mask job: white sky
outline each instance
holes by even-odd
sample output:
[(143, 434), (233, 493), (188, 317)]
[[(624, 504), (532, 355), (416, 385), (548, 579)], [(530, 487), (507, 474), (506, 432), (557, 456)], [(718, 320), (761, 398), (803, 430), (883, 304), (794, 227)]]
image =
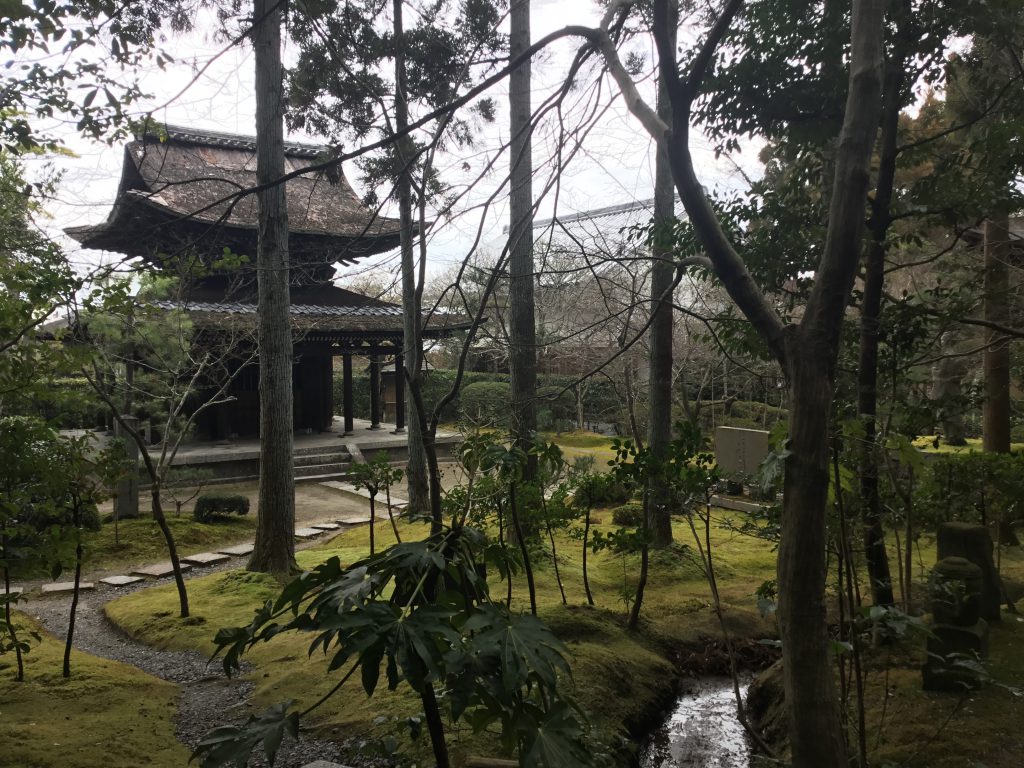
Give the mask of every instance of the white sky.
[[(199, 18), (195, 33), (169, 39), (165, 47), (178, 61), (163, 71), (151, 65), (142, 75), (142, 87), (153, 95), (138, 111), (155, 110), (154, 118), (173, 124), (252, 135), (254, 131), (253, 58), (248, 43), (221, 53), (225, 44), (214, 39), (215, 19)], [(584, 149), (560, 175), (557, 213), (563, 214), (652, 197), (654, 145), (651, 140), (617, 98), (584, 142)], [(65, 174), (56, 200), (49, 208), (53, 235), (70, 226), (97, 223), (104, 220), (115, 197), (122, 164), (123, 147), (85, 141), (69, 125), (59, 129), (75, 156), (50, 159)], [(446, 157), (439, 165), (450, 167), (445, 177), (456, 186), (472, 178), (508, 136), (507, 90), (505, 81), (490, 92), (500, 107), (496, 123), (487, 126), (471, 154)], [(436, 273), (463, 259), (481, 225), (480, 212), (471, 211), (434, 230), (429, 249), (428, 271)], [(569, 23), (596, 25), (600, 12), (590, 0), (532, 0), (532, 33), (534, 40)], [(561, 83), (578, 42), (565, 39), (533, 63), (535, 106)], [(705, 141), (693, 147), (701, 179), (708, 187), (733, 188), (739, 186), (732, 162), (717, 161)], [(500, 252), (508, 211), (502, 195), (483, 222), (483, 248)], [(543, 163), (554, 153), (554, 124), (542, 124), (534, 139), (535, 166), (539, 171), (533, 190), (539, 196), (547, 176)], [(464, 209), (489, 197), (507, 172), (507, 156), (467, 199)], [(74, 262), (94, 264), (105, 257), (64, 240)], [(749, 173), (758, 174), (756, 151), (750, 150), (735, 159)], [(554, 197), (542, 201), (537, 215), (543, 218), (554, 215)], [(355, 165), (349, 162), (344, 169), (359, 193), (363, 192)], [(185, 93), (171, 101), (215, 55), (221, 54)], [(608, 103), (617, 92), (606, 80), (602, 102)], [(653, 98), (653, 85), (642, 83), (642, 92)], [(316, 137), (292, 135), (291, 139), (317, 141)], [(641, 51), (644, 41), (636, 41), (630, 48)], [(379, 257), (374, 260), (393, 264), (393, 258)], [(462, 171), (463, 162), (469, 163), (470, 173)], [(648, 62), (655, 60), (650, 50), (646, 51)], [(285, 55), (295, 55), (291, 45)]]

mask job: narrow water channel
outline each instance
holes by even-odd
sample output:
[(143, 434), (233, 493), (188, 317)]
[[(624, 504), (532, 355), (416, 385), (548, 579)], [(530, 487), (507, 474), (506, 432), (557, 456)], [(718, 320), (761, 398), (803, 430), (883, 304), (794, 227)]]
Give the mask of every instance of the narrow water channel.
[[(726, 677), (703, 677), (687, 683), (674, 709), (660, 728), (653, 733), (640, 756), (640, 768), (750, 768), (751, 749), (746, 732), (737, 720), (735, 700), (731, 678)], [(741, 693), (746, 696), (746, 682), (741, 684)]]

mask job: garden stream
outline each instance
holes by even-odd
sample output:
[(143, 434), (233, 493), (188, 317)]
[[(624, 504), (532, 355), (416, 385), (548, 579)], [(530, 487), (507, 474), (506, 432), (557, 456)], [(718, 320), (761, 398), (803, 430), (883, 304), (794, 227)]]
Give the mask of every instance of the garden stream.
[[(736, 715), (736, 705), (731, 677), (705, 676), (687, 682), (673, 709), (664, 722), (649, 738), (641, 751), (640, 768), (746, 768), (750, 765), (751, 749), (747, 735)], [(747, 684), (741, 683), (741, 692), (745, 697)]]

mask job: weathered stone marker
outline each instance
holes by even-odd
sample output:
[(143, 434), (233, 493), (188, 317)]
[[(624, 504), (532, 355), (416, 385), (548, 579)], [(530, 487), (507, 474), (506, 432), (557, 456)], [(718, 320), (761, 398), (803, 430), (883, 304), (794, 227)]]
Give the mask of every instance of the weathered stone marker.
[(983, 582), (980, 593), (980, 616), (987, 621), (1000, 621), (1001, 595), (1001, 581), (993, 559), (993, 544), (986, 526), (959, 522), (947, 522), (939, 525), (937, 537), (937, 557), (940, 561), (946, 558), (953, 557), (965, 558), (980, 568)]
[(724, 475), (737, 474), (756, 474), (761, 464), (769, 453), (768, 431), (728, 427), (717, 427), (715, 433), (715, 457), (718, 465)]
[(983, 681), (977, 671), (964, 663), (984, 658), (988, 655), (988, 623), (980, 617), (982, 605), (983, 573), (979, 566), (962, 557), (947, 557), (938, 561), (932, 571), (929, 606), (935, 618), (931, 636), (927, 640), (928, 657), (922, 670), (924, 690), (957, 692), (980, 687)]

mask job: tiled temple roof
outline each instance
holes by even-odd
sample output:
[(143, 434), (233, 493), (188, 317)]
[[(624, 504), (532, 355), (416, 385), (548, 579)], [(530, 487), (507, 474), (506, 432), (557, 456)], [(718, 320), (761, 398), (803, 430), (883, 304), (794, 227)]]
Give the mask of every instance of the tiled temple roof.
[[(255, 138), (169, 126), (165, 130), (149, 131), (126, 146), (121, 182), (116, 202), (106, 222), (97, 225), (67, 228), (68, 234), (85, 246), (139, 256), (168, 253), (185, 246), (190, 240), (204, 248), (218, 250), (225, 245), (253, 257), (258, 215), (256, 195), (248, 192), (256, 186)], [(349, 261), (398, 246), (399, 221), (378, 214), (361, 202), (338, 166), (298, 176), (286, 182), (288, 217), (293, 261)], [(329, 160), (330, 148), (317, 145), (285, 143), (285, 173), (291, 173)]]

